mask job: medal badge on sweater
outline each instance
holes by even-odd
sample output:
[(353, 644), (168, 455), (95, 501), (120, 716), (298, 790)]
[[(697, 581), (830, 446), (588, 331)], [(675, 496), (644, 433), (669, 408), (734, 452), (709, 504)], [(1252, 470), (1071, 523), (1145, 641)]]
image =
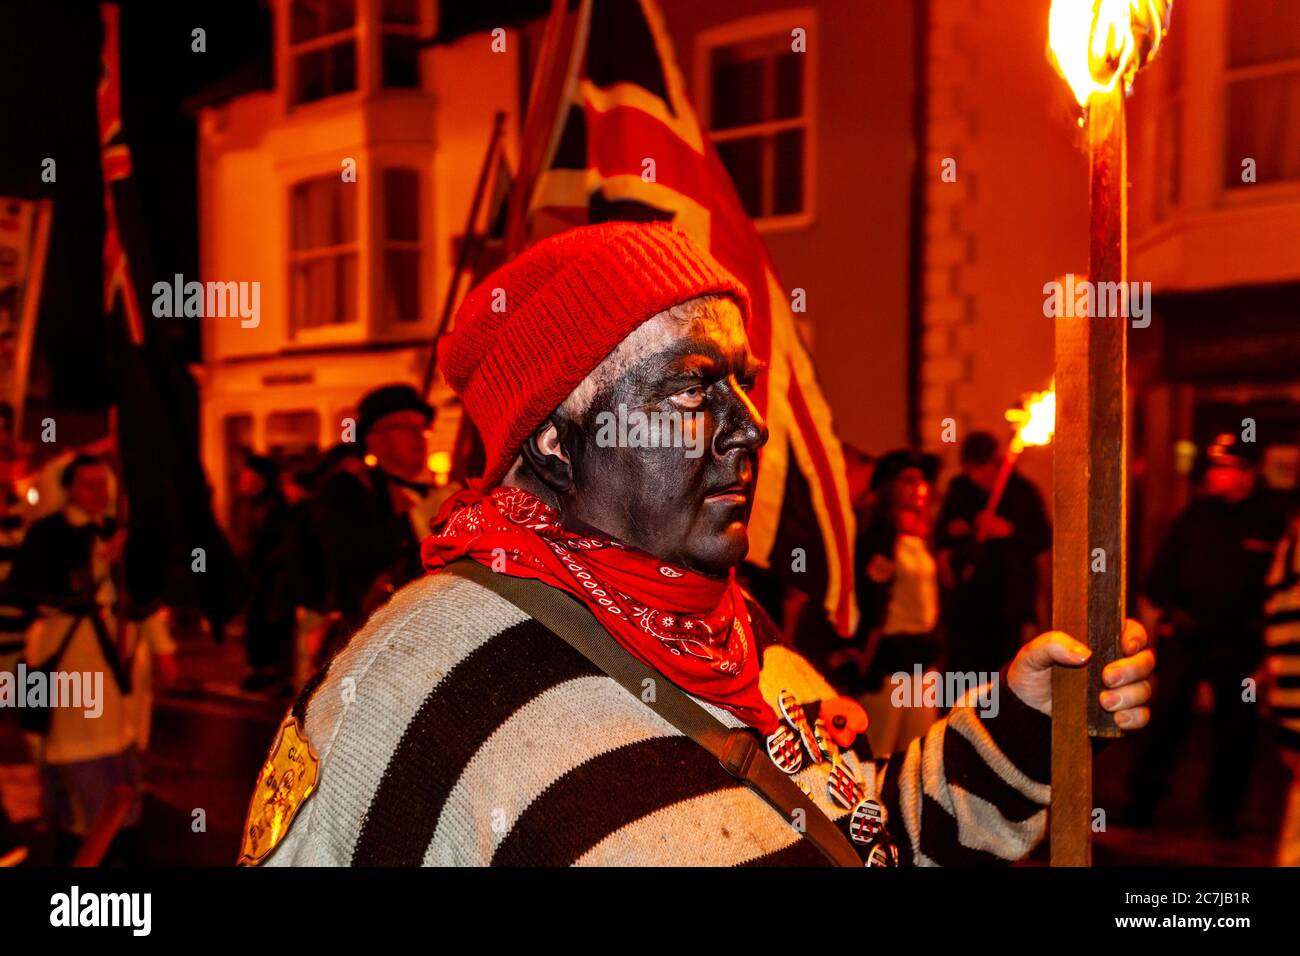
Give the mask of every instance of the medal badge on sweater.
[(315, 790), (319, 772), (319, 759), (311, 745), (298, 718), (290, 714), (282, 723), (268, 757), (258, 777), (244, 829), (238, 865), (257, 865), (283, 840), (301, 806)]
[[(827, 784), (828, 795), (833, 804), (850, 812), (849, 834), (854, 843), (866, 847), (866, 866), (891, 867), (898, 865), (898, 853), (886, 829), (886, 812), (883, 805), (868, 795), (866, 786), (844, 757), (843, 750), (851, 747), (855, 737), (866, 730), (866, 717), (858, 704), (843, 698), (820, 702), (819, 711), (827, 715), (828, 720), (819, 715), (811, 724), (804, 707), (790, 691), (783, 689), (778, 696), (778, 706), (783, 722), (766, 740), (768, 753), (779, 768), (792, 776), (803, 768), (805, 755), (814, 763), (828, 762), (830, 766)], [(799, 785), (807, 793), (809, 788)]]

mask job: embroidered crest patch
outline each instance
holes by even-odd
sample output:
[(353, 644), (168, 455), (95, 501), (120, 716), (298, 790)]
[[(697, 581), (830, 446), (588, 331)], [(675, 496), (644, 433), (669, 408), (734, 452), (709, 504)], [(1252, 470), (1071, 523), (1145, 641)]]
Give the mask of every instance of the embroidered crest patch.
[(315, 790), (319, 772), (319, 759), (307, 738), (300, 721), (291, 714), (282, 722), (268, 757), (258, 777), (244, 829), (238, 866), (257, 865), (282, 841), (302, 805)]

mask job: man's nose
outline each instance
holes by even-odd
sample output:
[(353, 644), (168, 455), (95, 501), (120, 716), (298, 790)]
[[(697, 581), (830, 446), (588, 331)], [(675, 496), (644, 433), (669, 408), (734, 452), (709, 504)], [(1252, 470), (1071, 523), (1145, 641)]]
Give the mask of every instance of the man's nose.
[(769, 437), (769, 431), (763, 418), (747, 393), (733, 377), (729, 383), (728, 398), (719, 416), (714, 442), (714, 453), (720, 457), (735, 449), (754, 453), (765, 444)]

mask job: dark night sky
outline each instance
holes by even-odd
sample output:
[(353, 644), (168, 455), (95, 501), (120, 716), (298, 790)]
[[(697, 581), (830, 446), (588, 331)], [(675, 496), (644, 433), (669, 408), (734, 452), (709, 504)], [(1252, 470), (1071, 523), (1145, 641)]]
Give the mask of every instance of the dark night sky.
[[(0, 195), (54, 199), (54, 220), (40, 316), (33, 376), (47, 369), (53, 406), (99, 410), (110, 404), (111, 388), (105, 365), (105, 320), (101, 312), (103, 215), (96, 118), (100, 31), (97, 4), (91, 0), (0, 0)], [(219, 80), (270, 70), (270, 11), (256, 0), (125, 0), (122, 5), (123, 118), (126, 140), (131, 147), (143, 218), (150, 232), (152, 264), (159, 274), (197, 274), (195, 122), (181, 104)], [(178, 326), (185, 359), (197, 358), (197, 327)], [(41, 163), (47, 156), (57, 160), (57, 182), (41, 183)], [(193, 53), (191, 31), (197, 26), (206, 29), (207, 53)]]

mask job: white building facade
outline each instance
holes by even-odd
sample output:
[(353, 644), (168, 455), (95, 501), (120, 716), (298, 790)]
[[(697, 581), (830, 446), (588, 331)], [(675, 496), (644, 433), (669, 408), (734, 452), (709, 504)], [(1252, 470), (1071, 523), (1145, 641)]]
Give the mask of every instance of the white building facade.
[[(271, 0), (274, 23), (274, 88), (237, 96), (200, 110), (198, 155), (201, 281), (260, 283), (259, 322), (214, 318), (204, 323), (201, 367), (202, 448), (220, 515), (227, 515), (234, 471), (242, 446), (290, 462), (338, 443), (361, 395), (377, 385), (402, 381), (420, 387), (496, 110), (507, 111), (507, 150), (512, 152), (520, 89), (517, 34), (478, 33), (429, 47), (422, 42), (437, 32), (435, 0)], [(436, 389), (433, 403), (446, 407), (431, 435), (431, 448), (450, 448), (460, 413), (444, 389)]]

